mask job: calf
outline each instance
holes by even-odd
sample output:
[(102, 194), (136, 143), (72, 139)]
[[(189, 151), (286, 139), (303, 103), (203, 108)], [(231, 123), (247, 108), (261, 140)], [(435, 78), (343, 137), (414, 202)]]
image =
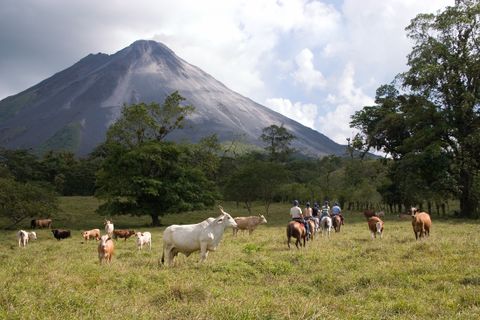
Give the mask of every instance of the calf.
[(113, 222), (109, 220), (105, 220), (104, 225), (105, 223), (105, 232), (111, 237), (113, 233), (114, 229), (114, 227)]
[(248, 230), (251, 235), (258, 225), (267, 223), (267, 221), (263, 215), (258, 215), (260, 216), (239, 217), (234, 218), (235, 222), (237, 223), (237, 227), (233, 227), (233, 235), (236, 236), (238, 232), (238, 230)]
[(113, 233), (113, 238), (115, 239), (120, 238), (124, 238), (125, 241), (130, 237), (133, 235), (135, 235), (135, 231), (133, 230), (122, 230), (118, 229), (120, 230), (114, 230)]
[(371, 238), (373, 239), (377, 237), (376, 236), (378, 233), (381, 239), (383, 235), (384, 226), (384, 223), (379, 217), (375, 216), (371, 217), (370, 217), (368, 221), (368, 226), (371, 234)]
[(36, 233), (34, 232), (27, 232), (23, 230), (19, 230), (17, 234), (18, 243), (19, 247), (26, 247), (27, 244), (30, 239), (36, 240), (37, 238)]
[(86, 240), (90, 240), (90, 238), (95, 238), (95, 240), (99, 240), (100, 238), (100, 230), (98, 229), (93, 229), (91, 230), (85, 231), (82, 233), (82, 237)]
[(418, 212), (417, 208), (412, 207), (411, 209), (412, 225), (415, 236), (417, 240), (420, 238), (429, 236), (429, 232), (432, 224), (431, 219), (429, 214), (425, 212)]
[(71, 233), (70, 230), (54, 229), (53, 231), (52, 229), (53, 236), (58, 240), (65, 239), (71, 237)]
[(137, 239), (137, 247), (139, 250), (143, 249), (143, 245), (147, 245), (148, 244), (151, 251), (151, 233), (149, 232), (137, 232), (135, 235)]
[(114, 245), (113, 241), (109, 235), (104, 235), (100, 238), (100, 242), (97, 249), (98, 253), (99, 263), (102, 264), (102, 262), (110, 263), (113, 255), (114, 253)]

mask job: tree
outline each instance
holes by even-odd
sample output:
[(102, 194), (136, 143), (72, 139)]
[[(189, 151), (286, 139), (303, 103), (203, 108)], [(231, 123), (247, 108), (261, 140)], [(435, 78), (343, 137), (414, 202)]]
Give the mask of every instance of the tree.
[(141, 103), (123, 107), (121, 118), (111, 126), (107, 132), (107, 141), (120, 143), (130, 147), (138, 145), (146, 141), (152, 140), (161, 141), (171, 132), (176, 129), (182, 128), (186, 117), (194, 111), (193, 106), (187, 105), (181, 105), (181, 102), (185, 100), (176, 90), (171, 95), (167, 96), (162, 106), (154, 102), (149, 104)]
[(0, 215), (9, 219), (12, 223), (11, 228), (17, 225), (25, 219), (31, 217), (47, 217), (58, 211), (58, 204), (56, 194), (49, 189), (30, 182), (24, 183), (10, 179), (0, 178)]
[(158, 104), (138, 104), (125, 107), (119, 120), (108, 129), (105, 146), (96, 150), (96, 156), (104, 159), (97, 176), (97, 185), (96, 196), (106, 201), (97, 211), (102, 214), (114, 214), (149, 215), (152, 219), (152, 224), (156, 226), (160, 225), (159, 217), (165, 214), (202, 208), (212, 205), (217, 195), (215, 185), (206, 176), (214, 176), (215, 164), (205, 163), (212, 159), (212, 152), (216, 145), (213, 138), (203, 141), (203, 146), (209, 147), (201, 150), (195, 147), (162, 141), (164, 137), (173, 130), (182, 127), (185, 116), (194, 109), (190, 106), (181, 106), (182, 97), (176, 92), (167, 97), (161, 108)]
[(290, 154), (294, 152), (294, 149), (290, 147), (292, 142), (295, 138), (295, 136), (289, 132), (282, 124), (280, 127), (276, 125), (272, 125), (263, 129), (262, 132), (261, 138), (264, 142), (266, 144), (265, 149), (268, 153), (271, 161), (285, 161)]
[(192, 153), (185, 147), (179, 146), (173, 143), (153, 141), (149, 141), (128, 149), (120, 145), (112, 146), (109, 155), (105, 160), (97, 176), (97, 187), (96, 196), (106, 201), (97, 211), (102, 215), (109, 214), (115, 215), (128, 214), (135, 216), (147, 215), (152, 218), (152, 225), (160, 226), (160, 217), (165, 214), (204, 208), (213, 205), (217, 195), (215, 186), (212, 181), (208, 180), (203, 172), (190, 164)]
[(411, 172), (417, 170), (418, 158), (429, 159), (430, 165), (422, 166), (422, 172), (418, 172), (418, 176), (425, 179), (432, 168), (443, 169), (447, 177), (435, 175), (435, 190), (432, 190), (432, 181), (423, 183), (423, 200), (428, 197), (429, 191), (442, 192), (453, 178), (452, 194), (459, 197), (461, 216), (478, 217), (478, 195), (475, 191), (475, 181), (479, 178), (480, 164), (478, 157), (480, 149), (480, 6), (479, 0), (457, 0), (454, 5), (436, 14), (419, 14), (407, 28), (408, 35), (414, 42), (413, 50), (408, 56), (408, 71), (398, 76), (397, 80), (402, 88), (397, 88), (395, 84), (380, 87), (377, 91), (376, 105), (367, 107), (353, 116), (351, 125), (362, 131), (365, 149), (372, 147), (390, 154), (394, 160), (403, 162), (403, 172)]
[(285, 183), (289, 177), (288, 173), (282, 165), (278, 163), (256, 160), (258, 161), (247, 161), (240, 166), (229, 178), (225, 187), (225, 195), (227, 199), (231, 200), (244, 202), (247, 209), (250, 214), (253, 201), (259, 200), (263, 202), (265, 209), (267, 215), (269, 208), (277, 191), (279, 191), (283, 183)]

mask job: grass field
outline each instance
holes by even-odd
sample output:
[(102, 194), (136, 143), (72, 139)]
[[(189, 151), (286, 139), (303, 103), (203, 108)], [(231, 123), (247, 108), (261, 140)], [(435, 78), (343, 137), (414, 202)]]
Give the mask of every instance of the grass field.
[[(62, 214), (56, 219), (55, 226), (72, 228), (73, 238), (61, 241), (56, 241), (48, 230), (39, 230), (37, 241), (31, 242), (26, 249), (17, 247), (15, 231), (0, 231), (0, 319), (7, 319), (430, 319), (480, 319), (480, 279), (479, 226), (476, 221), (456, 220), (438, 220), (434, 215), (430, 239), (416, 242), (409, 221), (400, 221), (394, 217), (386, 217), (384, 239), (370, 240), (366, 223), (362, 216), (346, 213), (346, 224), (341, 233), (332, 235), (330, 239), (318, 237), (304, 249), (287, 249), (285, 227), (288, 220), (288, 205), (274, 205), (267, 219), (269, 223), (258, 228), (252, 236), (241, 234), (234, 239), (231, 230), (227, 230), (218, 250), (210, 254), (205, 264), (198, 264), (198, 253), (186, 258), (181, 254), (174, 269), (158, 265), (162, 245), (161, 236), (164, 228), (149, 229), (147, 218), (118, 217), (114, 220), (116, 227), (127, 227), (151, 231), (153, 235), (153, 249), (137, 252), (133, 239), (116, 241), (116, 254), (111, 265), (99, 266), (95, 241), (83, 244), (80, 232), (85, 228), (102, 227), (103, 218), (93, 213), (98, 204), (94, 198), (61, 198)], [(209, 216), (217, 216), (219, 212), (213, 210), (168, 216), (162, 219), (163, 224), (198, 222)], [(245, 209), (238, 209), (232, 204), (224, 204), (225, 210), (234, 216), (247, 215)]]

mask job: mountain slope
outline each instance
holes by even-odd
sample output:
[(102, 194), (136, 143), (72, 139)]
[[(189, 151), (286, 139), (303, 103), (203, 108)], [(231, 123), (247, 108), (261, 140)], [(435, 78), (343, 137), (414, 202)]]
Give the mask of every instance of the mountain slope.
[(79, 155), (86, 155), (97, 145), (103, 141), (108, 126), (119, 117), (123, 104), (154, 101), (162, 103), (166, 96), (176, 90), (195, 108), (195, 112), (189, 119), (185, 128), (172, 133), (167, 139), (196, 141), (209, 134), (216, 133), (222, 141), (241, 138), (249, 143), (260, 145), (259, 137), (263, 128), (273, 124), (282, 124), (297, 137), (293, 146), (306, 155), (320, 156), (330, 154), (344, 155), (345, 147), (337, 144), (325, 136), (261, 105), (231, 90), (208, 74), (178, 57), (166, 46), (157, 42), (140, 40), (112, 55), (102, 54), (89, 55), (70, 67), (18, 94), (0, 101), (0, 145), (10, 148), (32, 148), (38, 150), (65, 148)]

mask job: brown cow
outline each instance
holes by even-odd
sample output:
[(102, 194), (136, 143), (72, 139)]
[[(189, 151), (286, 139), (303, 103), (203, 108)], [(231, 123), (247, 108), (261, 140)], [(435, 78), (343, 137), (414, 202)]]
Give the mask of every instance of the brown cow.
[(417, 208), (412, 207), (411, 209), (412, 225), (415, 236), (417, 240), (420, 238), (429, 236), (429, 232), (432, 224), (431, 219), (429, 214), (425, 212), (418, 212)]
[(235, 222), (237, 223), (237, 227), (233, 227), (233, 235), (236, 236), (238, 232), (238, 230), (248, 230), (251, 235), (258, 225), (267, 223), (267, 221), (263, 215), (258, 215), (260, 216), (239, 217), (234, 218)]
[(368, 226), (371, 234), (371, 238), (373, 239), (376, 238), (377, 232), (380, 236), (381, 239), (383, 235), (384, 226), (384, 223), (379, 217), (375, 216), (371, 217), (370, 217), (368, 221)]
[(305, 247), (307, 233), (303, 223), (298, 221), (293, 220), (288, 223), (287, 228), (287, 244), (290, 249), (290, 245), (291, 237), (297, 238), (295, 244), (297, 248), (298, 249), (299, 249), (299, 245), (302, 246), (301, 241), (303, 238), (303, 246)]
[(99, 240), (100, 238), (100, 230), (98, 229), (91, 229), (93, 230), (84, 231), (82, 234), (83, 238), (88, 241), (91, 238), (96, 238), (94, 239)]
[(125, 241), (130, 237), (136, 234), (134, 230), (123, 230), (119, 229), (113, 231), (113, 238), (115, 239), (120, 238), (124, 238), (125, 240)]
[(100, 240), (100, 242), (97, 249), (98, 253), (99, 262), (101, 265), (103, 261), (110, 263), (113, 255), (114, 253), (114, 244), (111, 238), (107, 235), (103, 235)]
[(39, 228), (51, 228), (52, 223), (52, 219), (32, 219), (31, 222), (31, 227), (32, 229)]

